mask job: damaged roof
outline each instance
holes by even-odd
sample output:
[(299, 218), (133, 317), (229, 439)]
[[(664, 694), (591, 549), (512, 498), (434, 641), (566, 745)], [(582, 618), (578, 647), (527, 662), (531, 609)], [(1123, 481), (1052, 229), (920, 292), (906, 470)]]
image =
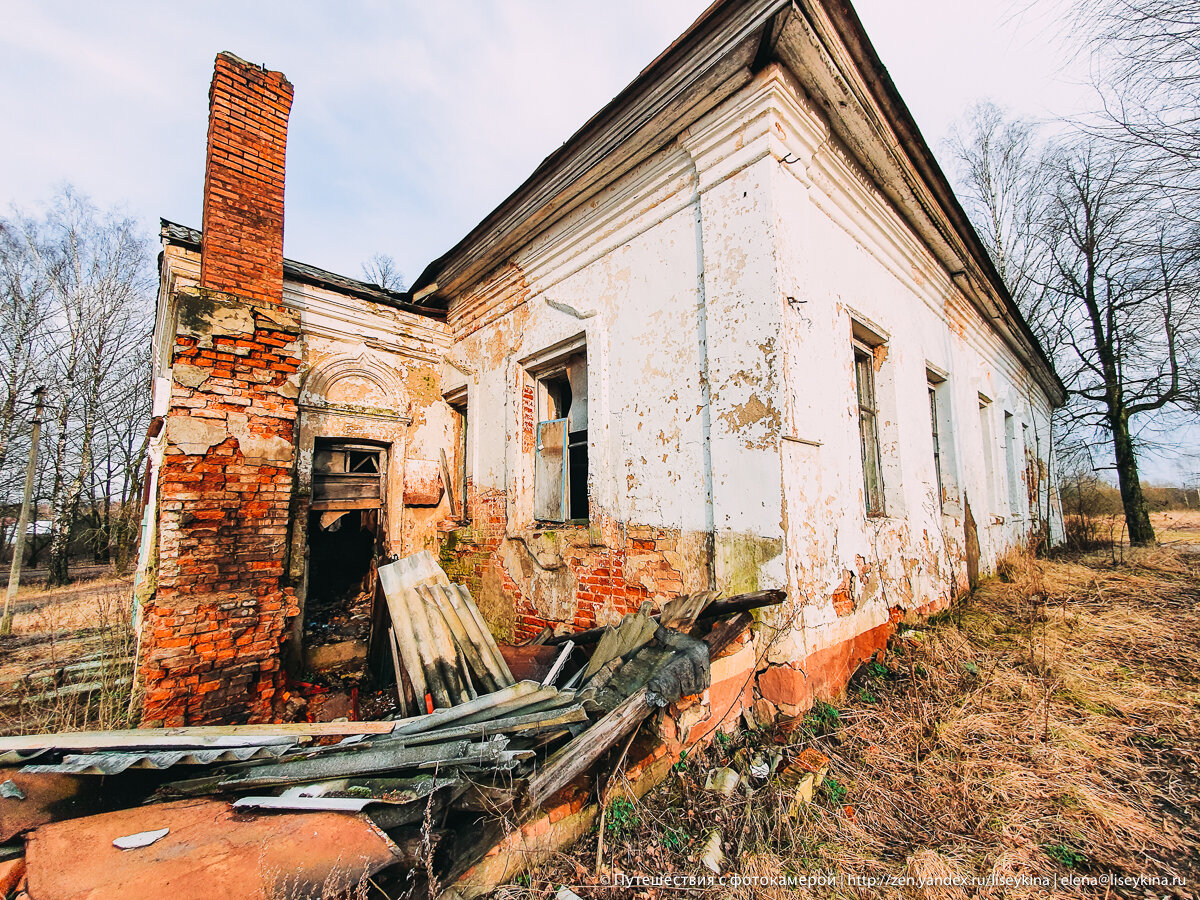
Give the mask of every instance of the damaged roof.
[[(283, 273), (285, 281), (302, 283), (386, 305), (425, 316), (442, 319), (443, 313), (439, 310), (419, 306), (409, 302), (407, 293), (392, 290), (325, 270), (308, 264), (285, 258), (283, 262)], [(165, 243), (197, 250), (201, 249), (202, 231), (164, 219), (160, 219), (160, 237)]]
[(755, 74), (774, 61), (782, 64), (826, 111), (831, 129), (995, 331), (1032, 372), (1054, 406), (1065, 402), (1065, 390), (1046, 354), (1017, 307), (848, 0), (718, 0), (628, 86), (537, 167), (530, 177), (450, 250), (427, 266), (406, 295), (415, 303), (444, 309), (453, 293), (504, 264), (523, 245), (662, 147), (666, 137), (678, 134), (751, 81)]

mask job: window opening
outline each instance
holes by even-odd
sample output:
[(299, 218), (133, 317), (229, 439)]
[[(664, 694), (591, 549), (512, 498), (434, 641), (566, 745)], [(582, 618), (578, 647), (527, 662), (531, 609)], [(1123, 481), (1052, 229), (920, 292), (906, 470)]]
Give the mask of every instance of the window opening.
[(878, 415), (874, 365), (874, 354), (871, 348), (855, 341), (854, 356), (861, 457), (863, 470), (865, 511), (868, 516), (881, 516), (885, 514), (881, 458), (878, 428)]
[(585, 353), (577, 353), (544, 367), (534, 375), (537, 393), (536, 453), (534, 479), (534, 515), (537, 520), (552, 522), (587, 522), (589, 517), (588, 490), (589, 463), (588, 458), (587, 376)]
[(984, 470), (985, 484), (990, 511), (995, 511), (997, 506), (995, 485), (996, 477), (994, 459), (994, 443), (991, 419), (991, 402), (980, 394), (979, 401), (979, 412)]
[(944, 505), (944, 489), (938, 419), (939, 418), (937, 385), (929, 384), (928, 393), (930, 406), (933, 453), (936, 480), (937, 494), (939, 509)]
[(1017, 454), (1016, 423), (1014, 415), (1006, 411), (1004, 415), (1006, 468), (1008, 487), (1008, 496), (1009, 510), (1014, 516), (1021, 515), (1020, 488), (1020, 471)]

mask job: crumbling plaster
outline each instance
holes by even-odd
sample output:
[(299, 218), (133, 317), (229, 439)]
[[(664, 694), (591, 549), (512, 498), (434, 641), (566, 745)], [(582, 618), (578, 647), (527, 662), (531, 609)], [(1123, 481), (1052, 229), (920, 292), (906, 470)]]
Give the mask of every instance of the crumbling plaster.
[[(450, 298), (454, 341), (442, 369), (443, 390), (466, 388), (469, 408), (468, 464), (476, 489), (502, 494), (506, 504), (505, 544), (530, 541), (533, 456), (521, 433), (525, 361), (580, 334), (586, 338), (589, 373), (590, 500), (592, 521), (676, 529), (696, 537), (717, 588), (733, 591), (786, 585), (792, 602), (770, 617), (785, 633), (770, 649), (771, 662), (796, 664), (894, 621), (897, 615), (943, 603), (966, 584), (964, 496), (975, 512), (985, 570), (1009, 547), (1025, 539), (1035, 523), (1007, 511), (1001, 410), (1029, 425), (1030, 455), (1045, 465), (1049, 401), (1022, 365), (834, 138), (821, 115), (782, 69), (773, 65), (662, 151), (623, 176), (523, 248), (498, 272)], [(877, 357), (887, 517), (865, 516), (851, 351), (852, 316), (888, 338)], [(926, 368), (945, 378), (943, 442), (944, 506), (937, 503)], [(984, 485), (978, 416), (979, 394), (993, 400), (993, 488)], [(494, 561), (520, 590), (532, 590), (534, 577), (502, 546)], [(572, 588), (553, 561), (543, 561), (564, 592)]]
[[(784, 73), (776, 71), (767, 78), (779, 144), (770, 187), (777, 234), (787, 433), (782, 456), (787, 505), (789, 594), (802, 600), (799, 629), (771, 649), (774, 662), (804, 659), (888, 622), (897, 612), (943, 603), (966, 586), (964, 500), (968, 498), (979, 526), (983, 569), (990, 569), (1005, 550), (1025, 539), (1036, 525), (1026, 508), (1015, 516), (1009, 511), (1001, 414), (1005, 410), (1029, 427), (1027, 452), (1046, 462), (1050, 402), (1016, 357), (961, 294), (958, 287), (832, 137), (825, 121)], [(852, 348), (854, 319), (886, 339), (875, 358), (886, 516), (865, 516)], [(939, 505), (927, 385), (929, 370), (944, 380), (937, 396), (944, 494)], [(992, 400), (994, 470), (990, 489), (984, 469), (978, 409), (981, 392)], [(839, 592), (848, 588), (850, 607), (838, 609)], [(1049, 524), (1058, 535), (1061, 521), (1055, 512)]]
[[(284, 288), (284, 307), (297, 317), (301, 333), (302, 367), (292, 380), (292, 392), (300, 406), (295, 452), (295, 484), (287, 572), (292, 584), (303, 585), (306, 577), (307, 501), (311, 491), (312, 454), (316, 438), (359, 439), (387, 446), (389, 456), (385, 496), (386, 548), (397, 556), (437, 546), (436, 523), (450, 515), (445, 495), (436, 507), (404, 506), (404, 460), (437, 461), (439, 450), (453, 445), (455, 430), (453, 411), (441, 400), (439, 365), (450, 343), (447, 326), (432, 319), (306, 283), (286, 282)], [(172, 363), (172, 348), (180, 316), (190, 315), (180, 300), (198, 292), (200, 253), (192, 248), (169, 243), (164, 248), (164, 269), (157, 312), (154, 349), (154, 415), (167, 414), (172, 382), (195, 388), (206, 372), (190, 365)], [(151, 441), (151, 502), (144, 520), (139, 580), (143, 595), (153, 591), (157, 474), (168, 441), (185, 446), (210, 446), (231, 436), (204, 418), (175, 415), (161, 434)], [(230, 429), (247, 455), (270, 455), (281, 448), (266, 447), (254, 434), (237, 432), (233, 415)], [(235, 328), (237, 315), (247, 316), (235, 306), (213, 312), (218, 326)]]

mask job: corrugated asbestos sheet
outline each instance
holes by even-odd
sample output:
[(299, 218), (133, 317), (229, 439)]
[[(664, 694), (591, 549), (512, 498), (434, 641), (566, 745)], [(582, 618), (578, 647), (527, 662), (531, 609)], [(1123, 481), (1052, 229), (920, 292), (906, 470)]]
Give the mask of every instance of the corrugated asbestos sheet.
[(178, 765), (206, 765), (278, 758), (294, 748), (295, 743), (265, 746), (128, 753), (124, 752), (112, 752), (66, 755), (58, 764), (26, 765), (22, 771), (32, 773), (87, 774), (117, 774), (131, 768), (144, 769), (165, 769)]

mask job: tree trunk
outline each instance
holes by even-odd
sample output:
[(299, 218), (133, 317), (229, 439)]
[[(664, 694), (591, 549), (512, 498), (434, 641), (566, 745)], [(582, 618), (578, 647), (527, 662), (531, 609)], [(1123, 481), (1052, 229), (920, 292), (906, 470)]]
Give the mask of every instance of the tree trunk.
[(1130, 545), (1135, 546), (1149, 546), (1155, 544), (1155, 534), (1149, 518), (1147, 506), (1138, 474), (1137, 460), (1129, 427), (1128, 417), (1122, 412), (1110, 417), (1118, 479)]
[(67, 462), (67, 431), (69, 420), (69, 399), (64, 395), (60, 406), (56, 424), (57, 428), (54, 462), (54, 471), (50, 501), (52, 520), (49, 548), (47, 586), (52, 587), (66, 584), (68, 580), (68, 549), (71, 525), (69, 518), (69, 504), (65, 493), (64, 472)]

